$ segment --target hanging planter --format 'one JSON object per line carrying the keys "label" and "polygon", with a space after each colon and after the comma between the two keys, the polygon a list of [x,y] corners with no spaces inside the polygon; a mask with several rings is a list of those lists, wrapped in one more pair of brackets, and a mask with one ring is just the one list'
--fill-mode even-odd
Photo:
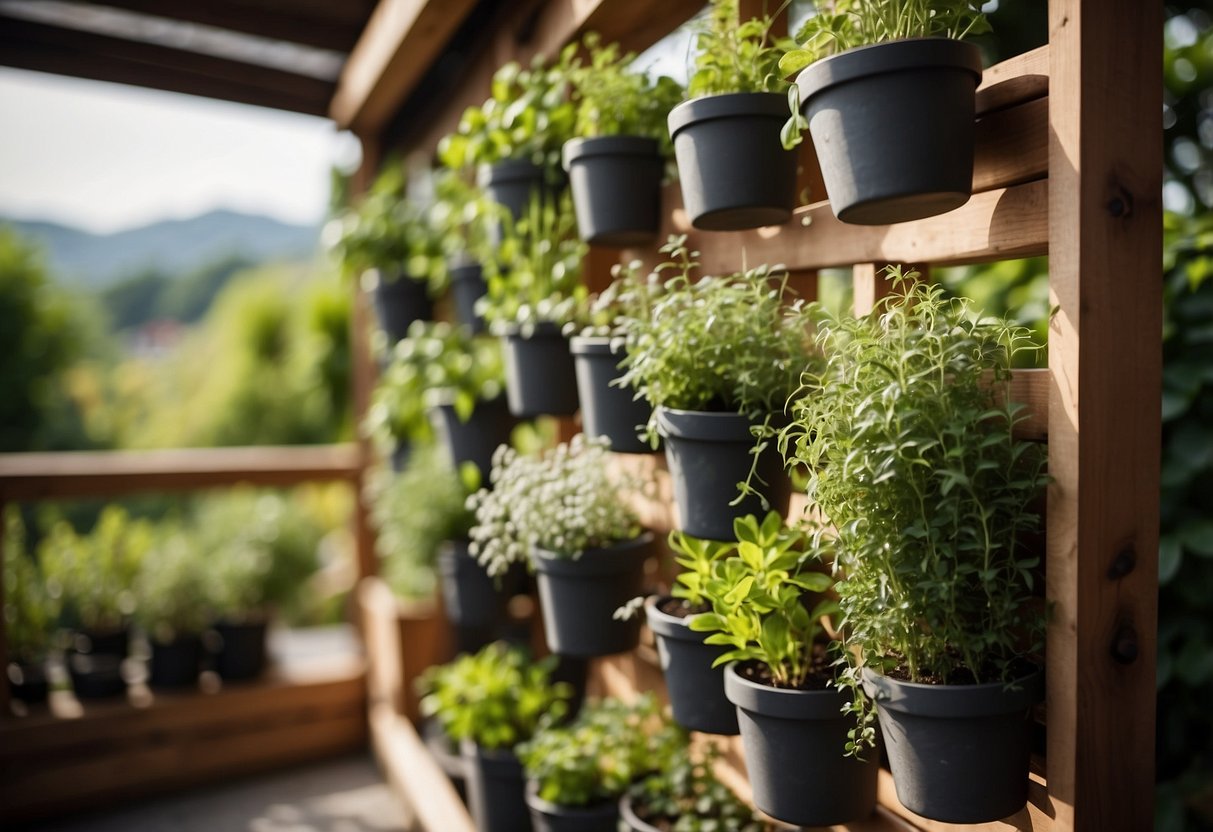
{"label": "hanging planter", "polygon": [[616,832],[619,819],[619,807],[616,799],[586,806],[565,806],[539,798],[534,780],[527,783],[525,797],[529,810],[534,832]]}
{"label": "hanging planter", "polygon": [[660,194],[664,163],[654,138],[618,135],[592,138],[574,138],[563,146],[563,166],[569,177],[580,237],[589,244],[617,248],[645,245],[656,238],[660,229]]}
{"label": "hanging planter", "polygon": [[[749,514],[763,515],[765,511],[758,496],[749,494],[733,505],[739,494],[738,484],[747,480],[755,462],[751,453],[755,443],[751,420],[740,414],[704,412],[657,408],[657,429],[665,441],[665,451],[673,485],[681,530],[692,536],[712,540],[732,540],[734,519]],[[753,486],[765,495],[772,509],[782,514],[787,512],[792,487],[774,443],[770,442],[760,455]]]}
{"label": "hanging planter", "polygon": [[652,412],[651,406],[642,398],[636,398],[631,388],[618,386],[614,382],[625,374],[618,365],[623,356],[622,345],[613,346],[610,337],[578,337],[570,338],[570,350],[573,356],[584,431],[591,438],[603,437],[609,441],[611,450],[621,453],[650,453],[654,450],[637,435],[648,422]]}
{"label": "hanging planter", "polygon": [[388,280],[381,270],[374,292],[374,306],[380,327],[387,336],[390,344],[394,344],[405,337],[411,324],[417,320],[430,320],[433,316],[433,305],[428,293],[428,285],[424,279],[416,279],[401,273]]}
{"label": "hanging planter", "polygon": [[637,538],[608,547],[587,550],[574,559],[537,548],[531,558],[535,569],[547,643],[553,653],[578,657],[589,657],[615,654],[633,649],[639,641],[640,621],[635,617],[625,620],[614,619],[614,611],[642,593],[644,578],[644,563],[649,555],[653,536],[645,532]]}
{"label": "hanging planter", "polygon": [[530,814],[525,797],[525,783],[522,765],[514,753],[507,750],[484,750],[472,742],[464,741],[461,745],[461,755],[464,762],[469,807],[478,832],[517,832],[530,829]]}
{"label": "hanging planter", "polygon": [[6,670],[9,684],[9,689],[13,698],[26,704],[31,705],[46,702],[49,691],[49,685],[44,662],[33,662],[15,661],[9,663]]}
{"label": "hanging planter", "polygon": [[255,679],[263,673],[267,665],[266,653],[267,621],[263,618],[249,621],[220,621],[213,626],[212,633],[215,670],[224,681],[241,681]]}
{"label": "hanging planter", "polygon": [[854,717],[841,712],[850,695],[835,688],[819,690],[780,689],[748,679],[748,666],[733,664],[726,667],[724,681],[726,695],[737,707],[746,764],[757,807],[775,818],[802,826],[826,826],[849,823],[868,817],[874,810],[880,757],[872,750],[865,761],[843,755],[849,731],[855,724]]}
{"label": "hanging planter", "polygon": [[975,90],[982,77],[981,52],[972,44],[947,38],[928,37],[908,39],[859,47],[814,62],[797,76],[802,112],[807,120],[831,205],[837,218],[847,223],[878,225],[903,222],[941,214],[963,205],[971,196],[974,150]]}
{"label": "hanging planter", "polygon": [[779,133],[787,116],[786,97],[776,93],[755,92],[705,96],[684,102],[670,112],[668,122],[675,152],[685,207],[694,228],[715,231],[741,230],[788,223],[796,203],[797,154],[782,147]]}
{"label": "hanging planter", "polygon": [[953,823],[980,823],[1003,819],[1021,810],[1027,799],[1030,746],[1030,709],[1043,698],[1043,671],[1038,669],[1009,687],[1001,683],[970,685],[935,685],[904,682],[865,668],[863,674],[864,691],[876,701],[882,734],[899,801],[909,810],[928,818]]}
{"label": "hanging planter", "polygon": [[151,652],[149,667],[148,685],[153,688],[180,688],[192,686],[197,684],[202,662],[203,650],[201,637],[197,635],[182,635],[168,642],[163,642],[149,637]]}
{"label": "hanging planter", "polygon": [[516,417],[525,418],[543,415],[570,416],[576,413],[578,406],[576,373],[568,342],[556,324],[543,322],[536,325],[530,334],[525,336],[518,326],[507,327],[503,341],[509,408]]}
{"label": "hanging planter", "polygon": [[656,637],[661,666],[665,679],[675,721],[691,730],[720,735],[736,735],[739,731],[735,706],[724,695],[723,668],[712,666],[714,661],[726,652],[727,648],[703,643],[709,634],[692,631],[689,627],[689,617],[681,617],[664,611],[672,605],[682,603],[669,596],[651,596],[644,602],[647,624]]}
{"label": "hanging planter", "polygon": [[437,563],[438,572],[441,577],[441,588],[446,616],[452,625],[471,630],[490,630],[498,620],[503,598],[493,580],[469,552],[467,540],[452,540],[445,543],[439,553]]}
{"label": "hanging planter", "polygon": [[493,454],[499,445],[508,443],[516,423],[504,396],[498,396],[490,401],[478,401],[466,422],[461,420],[453,403],[442,402],[431,408],[431,421],[435,431],[449,451],[450,457],[456,469],[469,461],[479,470],[482,483],[488,483]]}
{"label": "hanging planter", "polygon": [[126,682],[121,673],[122,662],[129,654],[130,627],[101,630],[84,630],[73,633],[71,643],[65,654],[65,660],[75,695],[81,699],[101,699],[119,696],[126,691]]}
{"label": "hanging planter", "polygon": [[506,209],[515,221],[524,216],[532,200],[542,194],[545,189],[545,172],[543,168],[527,160],[514,159],[481,165],[477,171],[477,183],[491,200]]}
{"label": "hanging planter", "polygon": [[482,266],[477,262],[458,261],[449,265],[451,295],[453,300],[455,317],[458,322],[467,326],[476,334],[484,332],[486,327],[483,318],[476,313],[476,302],[487,293],[487,287]]}

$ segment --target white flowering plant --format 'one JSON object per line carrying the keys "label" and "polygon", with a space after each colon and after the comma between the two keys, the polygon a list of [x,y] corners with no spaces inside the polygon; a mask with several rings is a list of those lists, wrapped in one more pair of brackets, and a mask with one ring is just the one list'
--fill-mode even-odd
{"label": "white flowering plant", "polygon": [[634,481],[611,474],[606,440],[590,440],[579,434],[569,442],[535,455],[522,455],[506,445],[499,447],[494,455],[491,476],[492,490],[482,489],[469,497],[469,507],[476,512],[476,522],[470,531],[471,551],[492,577],[503,574],[512,563],[526,561],[536,548],[573,560],[585,551],[636,538],[642,531],[639,521],[625,499],[626,493],[637,486]]}

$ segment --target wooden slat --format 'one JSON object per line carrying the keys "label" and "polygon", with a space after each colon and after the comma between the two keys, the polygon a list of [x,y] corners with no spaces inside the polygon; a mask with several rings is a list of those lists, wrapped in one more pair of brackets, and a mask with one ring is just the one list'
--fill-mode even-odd
{"label": "wooden slat", "polygon": [[1049,88],[1048,76],[1049,70],[1049,46],[1045,45],[1006,60],[985,70],[976,95],[976,109],[979,116],[1010,106],[1046,96]]}
{"label": "wooden slat", "polygon": [[1040,98],[994,112],[978,120],[975,126],[975,147],[973,191],[977,193],[1043,178],[1048,173],[1047,98]]}
{"label": "wooden slat", "polygon": [[356,445],[334,445],[326,446],[286,446],[138,451],[0,454],[0,498],[15,501],[91,496],[105,496],[159,490],[186,490],[248,483],[255,485],[287,486],[315,480],[354,480],[359,470],[360,458]]}
{"label": "wooden slat", "polygon": [[1030,774],[1028,804],[1014,815],[1003,820],[978,824],[951,824],[924,818],[905,808],[897,798],[893,777],[887,769],[882,769],[879,775],[877,800],[883,811],[904,821],[909,828],[926,832],[1049,832],[1054,829],[1047,789],[1043,778],[1034,773]]}
{"label": "wooden slat", "polygon": [[1058,830],[1143,830],[1153,825],[1156,625],[1159,506],[1161,347],[1161,182],[1162,134],[1157,123],[1162,91],[1156,34],[1162,23],[1161,4],[1136,0],[1050,0],[1050,171],[1050,302],[1057,310],[1050,322],[1049,494],[1047,524],[1047,596],[1051,606],[1047,642],[1047,775]]}
{"label": "wooden slat", "polygon": [[416,827],[427,832],[475,832],[475,825],[450,782],[431,755],[411,723],[388,706],[380,704],[371,709],[370,720],[372,744],[379,764],[388,782],[410,810],[416,822]]}

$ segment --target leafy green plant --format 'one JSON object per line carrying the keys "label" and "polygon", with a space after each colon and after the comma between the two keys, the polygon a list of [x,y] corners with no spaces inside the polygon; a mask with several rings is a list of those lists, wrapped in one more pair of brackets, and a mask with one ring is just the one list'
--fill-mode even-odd
{"label": "leafy green plant", "polygon": [[466,108],[456,131],[440,142],[438,153],[441,163],[454,170],[506,160],[525,159],[552,172],[559,170],[562,144],[574,136],[576,110],[570,96],[569,77],[577,47],[575,43],[569,45],[550,63],[538,55],[528,69],[512,61],[499,68],[493,77],[490,98],[481,105]]}
{"label": "leafy green plant", "polygon": [[791,42],[773,37],[772,32],[775,19],[788,3],[784,2],[775,13],[741,21],[740,0],[712,0],[704,27],[697,33],[695,67],[688,84],[688,94],[690,98],[721,94],[749,92],[779,92],[787,85],[779,70],[779,60]]}
{"label": "leafy green plant", "polygon": [[507,218],[502,222],[503,238],[495,257],[485,262],[487,294],[478,301],[477,310],[497,333],[507,332],[512,326],[518,326],[526,336],[540,323],[551,323],[562,326],[573,321],[586,302],[587,291],[581,280],[582,261],[589,247],[579,239],[570,196],[565,192],[558,197],[544,196],[533,199],[525,215],[513,223]]}
{"label": "leafy green plant", "polygon": [[4,571],[4,604],[5,626],[9,660],[36,664],[46,658],[59,612],[59,601],[49,592],[46,579],[26,548],[25,530],[17,506],[9,506],[4,513],[3,567]]}
{"label": "leafy green plant", "polygon": [[[843,577],[836,585],[850,647],[862,648],[863,662],[918,683],[1013,682],[1024,660],[1041,646],[1045,612],[1032,596],[1041,557],[1024,542],[1040,525],[1035,505],[1047,480],[1041,447],[1012,435],[1024,407],[1009,400],[1010,364],[1017,351],[1036,349],[1023,329],[998,320],[977,320],[965,299],[946,299],[940,287],[914,281],[917,275],[890,268],[894,289],[868,317],[822,315],[817,328],[827,364],[810,381],[816,393],[795,399],[792,422],[779,439],[785,455],[806,464],[811,472],[807,493],[838,530],[835,537],[819,535],[818,542],[832,552]],[[848,679],[855,683],[857,668],[850,668]]]}
{"label": "leafy green plant", "polygon": [[368,483],[371,506],[371,518],[377,532],[375,546],[380,559],[382,576],[397,595],[404,598],[425,598],[431,595],[436,585],[435,563],[438,552],[444,541],[466,537],[475,517],[466,505],[468,490],[460,474],[452,468],[444,453],[434,444],[414,446],[403,470],[397,475],[386,469],[377,470]]}
{"label": "leafy green plant", "polygon": [[366,422],[367,431],[378,438],[426,442],[434,437],[427,411],[437,403],[452,403],[461,422],[469,419],[477,403],[494,399],[504,391],[504,365],[499,341],[494,338],[473,336],[467,328],[443,322],[415,321],[409,328],[407,337],[397,343],[375,389]]}
{"label": "leafy green plant", "polygon": [[[627,355],[620,365],[627,370],[621,383],[633,387],[654,406],[699,411],[739,412],[757,420],[782,411],[789,396],[799,388],[802,373],[816,361],[806,326],[807,319],[803,302],[783,303],[788,296],[787,275],[764,265],[731,275],[693,280],[698,253],[687,249],[684,237],[673,237],[660,251],[673,259],[658,266],[658,272],[673,271],[660,297],[642,315],[626,309],[619,317],[619,329],[625,334]],[[655,415],[647,429],[650,440],[657,443]]]}
{"label": "leafy green plant", "polygon": [[[786,52],[778,61],[778,71],[784,77],[792,76],[819,59],[857,47],[910,38],[944,37],[958,40],[990,31],[989,23],[982,11],[982,0],[815,0],[816,13],[805,21],[795,38],[799,46]],[[809,125],[800,110],[799,87],[791,83],[788,92],[791,114],[782,131],[783,146],[789,150],[800,143],[802,133]]]}
{"label": "leafy green plant", "polygon": [[511,563],[525,561],[536,547],[573,560],[586,550],[636,538],[642,531],[636,516],[625,500],[625,492],[636,484],[612,474],[606,440],[588,440],[580,433],[569,442],[533,455],[521,455],[508,446],[500,446],[494,455],[491,477],[492,490],[481,489],[468,500],[476,515],[476,523],[470,531],[471,551],[493,577],[505,573]]}
{"label": "leafy green plant", "polygon": [[628,790],[633,810],[642,821],[669,832],[772,832],[772,825],[758,817],[754,809],[744,802],[715,776],[713,767],[721,754],[717,745],[708,743],[699,751],[689,745],[677,750],[662,768],[638,780]]}
{"label": "leafy green plant", "polygon": [[[705,642],[730,648],[715,660],[714,666],[735,662],[760,662],[773,686],[799,689],[808,686],[813,670],[824,676],[824,653],[817,647],[823,631],[819,620],[838,611],[837,603],[825,598],[810,611],[801,600],[806,593],[823,593],[834,583],[828,575],[811,570],[812,558],[804,552],[805,536],[801,531],[785,527],[779,513],[769,512],[761,523],[751,514],[733,521],[737,543],[708,543],[713,565],[699,592],[711,604],[711,611],[690,618],[689,625],[693,631],[710,633]],[[719,554],[721,549],[728,551],[727,557]]]}
{"label": "leafy green plant", "polygon": [[532,663],[525,650],[496,641],[474,654],[465,654],[448,664],[432,667],[423,674],[417,685],[424,695],[420,704],[423,715],[437,717],[448,737],[455,741],[470,740],[483,750],[511,750],[517,744],[530,738],[548,721],[557,720],[565,715],[573,691],[568,683],[550,681],[556,657]]}
{"label": "leafy green plant", "polygon": [[668,545],[675,556],[675,562],[684,569],[676,577],[670,592],[672,597],[682,600],[688,609],[696,613],[709,611],[711,607],[706,591],[715,574],[719,564],[735,547],[733,543],[707,540],[694,537],[678,530],[672,530],[668,537]]}
{"label": "leafy green plant", "polygon": [[[449,284],[449,270],[452,265],[470,260],[487,261],[495,257],[497,245],[493,230],[501,222],[506,212],[504,208],[486,196],[481,189],[468,181],[468,176],[464,172],[442,168],[434,171],[431,177],[433,199],[427,213],[427,221],[439,240],[437,250],[430,259],[428,267],[432,282],[441,285]],[[442,277],[435,276],[435,272],[442,272]]]}
{"label": "leafy green plant", "polygon": [[688,742],[685,732],[664,715],[655,697],[647,692],[633,705],[611,698],[587,703],[573,722],[567,726],[551,725],[537,732],[531,740],[520,745],[517,750],[528,778],[536,782],[540,799],[563,806],[584,806],[618,799],[635,779],[666,767],[667,761]]}
{"label": "leafy green plant", "polygon": [[192,537],[181,530],[161,529],[156,543],[148,556],[143,559],[134,586],[136,601],[135,620],[150,637],[162,643],[169,642],[180,636],[199,634],[208,627],[211,620],[212,603],[205,593],[209,568],[204,552],[200,551]]}
{"label": "leafy green plant", "polygon": [[85,535],[78,534],[65,520],[53,525],[39,547],[39,558],[51,597],[61,600],[71,622],[82,629],[101,631],[120,628],[135,609],[135,597],[131,590],[143,560],[154,542],[153,526],[145,520],[132,520],[124,509],[118,506],[107,506],[101,513],[93,530]]}

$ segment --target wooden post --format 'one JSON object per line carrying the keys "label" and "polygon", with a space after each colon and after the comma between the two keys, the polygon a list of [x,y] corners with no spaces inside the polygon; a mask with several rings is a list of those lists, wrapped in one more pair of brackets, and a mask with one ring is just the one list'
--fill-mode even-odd
{"label": "wooden post", "polygon": [[5,570],[5,553],[4,548],[7,525],[6,520],[6,502],[0,497],[0,720],[10,716],[10,690],[8,676],[8,647],[5,603],[6,597]]}
{"label": "wooden post", "polygon": [[1052,609],[1047,641],[1048,784],[1058,829],[1143,830],[1153,825],[1156,622],[1159,507],[1161,335],[1161,203],[1162,133],[1156,118],[1161,109],[1160,3],[1137,0],[1050,0],[1049,216],[1051,303],[1057,307],[1049,332],[1050,397],[1047,592]]}

